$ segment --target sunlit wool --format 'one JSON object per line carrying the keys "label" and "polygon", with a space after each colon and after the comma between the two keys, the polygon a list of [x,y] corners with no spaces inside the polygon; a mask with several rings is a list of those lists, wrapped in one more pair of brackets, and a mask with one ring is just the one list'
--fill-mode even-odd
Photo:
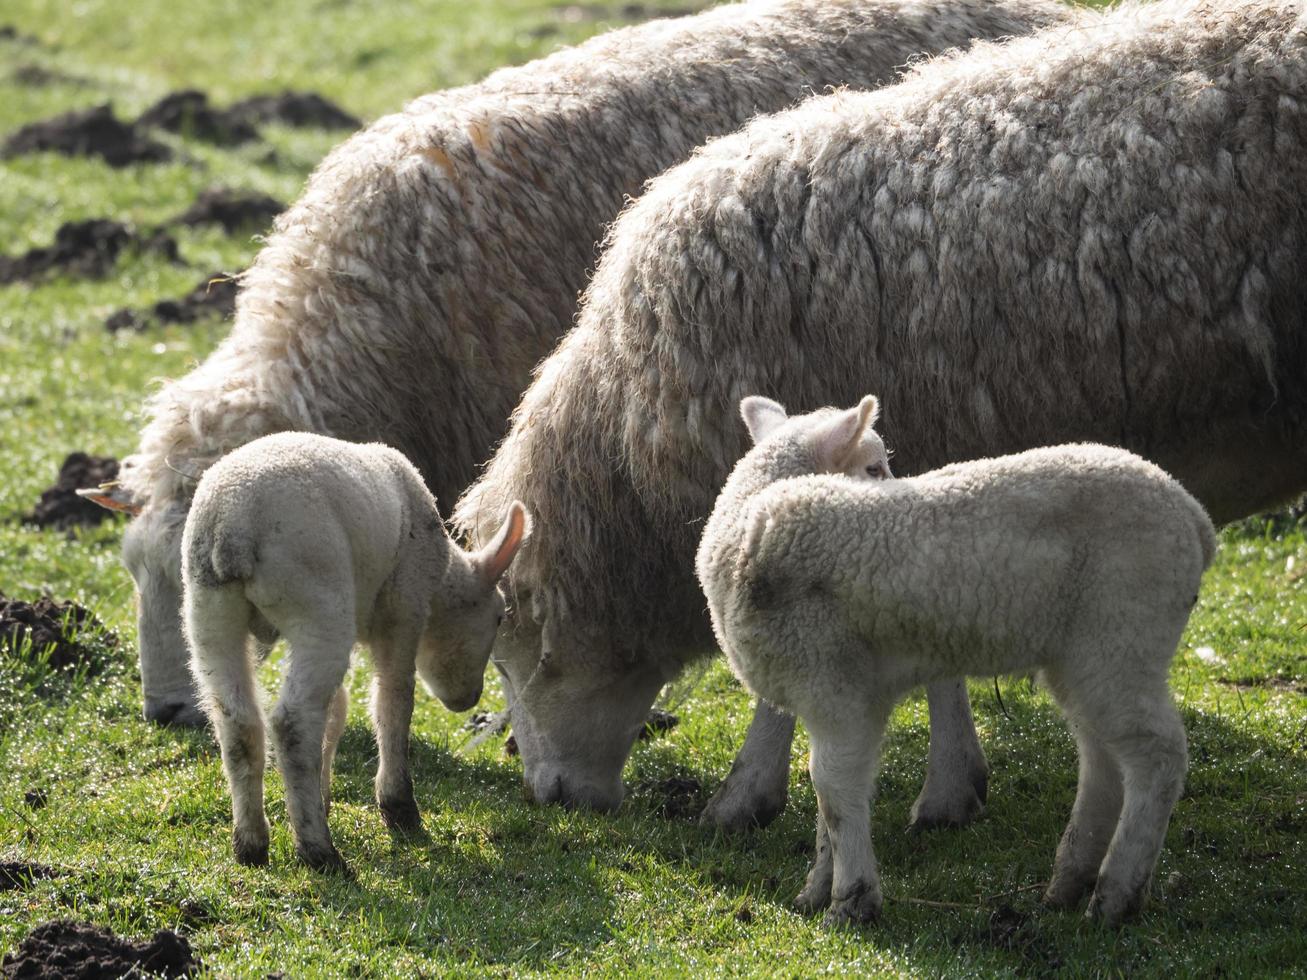
{"label": "sunlit wool", "polygon": [[[1165,0],[1082,14],[1074,24],[923,64],[901,84],[873,93],[837,92],[754,122],[659,177],[614,225],[576,326],[539,370],[498,453],[456,509],[460,527],[486,534],[511,498],[530,506],[539,531],[510,576],[520,598],[515,647],[505,651],[528,780],[546,796],[620,795],[617,773],[659,682],[714,648],[691,565],[702,522],[744,443],[734,407],[745,394],[762,393],[802,410],[878,391],[888,406],[883,428],[904,473],[1045,444],[1091,441],[1127,446],[1170,470],[1220,523],[1255,512],[1307,489],[1307,440],[1303,440],[1307,325],[1307,12],[1290,0]],[[789,735],[746,777],[784,794]],[[974,797],[962,771],[949,781],[954,801]],[[960,758],[982,758],[962,700],[970,747]]]}

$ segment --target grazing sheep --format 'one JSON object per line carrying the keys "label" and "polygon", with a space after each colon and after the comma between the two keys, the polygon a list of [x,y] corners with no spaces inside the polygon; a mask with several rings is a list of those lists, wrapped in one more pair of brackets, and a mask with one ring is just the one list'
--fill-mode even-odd
{"label": "grazing sheep", "polygon": [[769,0],[616,31],[522,67],[502,69],[476,85],[423,97],[351,138],[325,159],[242,280],[232,334],[200,367],[153,397],[138,451],[125,462],[114,504],[140,513],[125,535],[123,556],[140,589],[139,636],[145,716],[162,723],[200,723],[180,635],[179,538],[196,476],[225,453],[270,431],[299,430],[395,445],[414,461],[439,500],[455,500],[502,434],[533,368],[571,324],[603,230],[645,180],[686,157],[703,141],[835,84],[870,88],[891,81],[910,58],[989,37],[1018,34],[1065,18],[1065,8],[1052,0]]}
{"label": "grazing sheep", "polygon": [[1197,501],[1159,468],[1124,450],[1096,445],[1057,446],[948,466],[913,478],[876,483],[844,476],[888,471],[883,444],[873,431],[877,402],[869,396],[856,408],[787,418],[783,407],[764,398],[746,398],[740,407],[756,445],[734,469],[704,530],[696,564],[718,639],[737,677],[755,694],[798,715],[811,734],[810,770],[819,805],[816,860],[797,903],[810,911],[830,905],[827,921],[870,921],[881,912],[882,894],[871,842],[869,813],[882,739],[893,705],[912,687],[937,677],[1036,670],[1074,726],[1081,759],[1078,794],[1045,898],[1057,906],[1074,905],[1092,888],[1089,914],[1113,926],[1138,909],[1146,894],[1173,807],[1181,791],[1186,761],[1186,736],[1167,687],[1168,668],[1215,550],[1215,529]]}
{"label": "grazing sheep", "polygon": [[[892,89],[819,97],[718,140],[658,178],[613,226],[575,328],[540,368],[497,455],[454,512],[457,526],[486,536],[508,500],[523,499],[541,528],[509,577],[518,598],[496,655],[513,698],[513,722],[529,785],[537,797],[617,805],[622,764],[660,683],[715,646],[691,568],[701,524],[743,446],[732,420],[741,396],[758,391],[797,407],[847,403],[870,388],[889,400],[883,432],[902,449],[895,468],[909,476],[950,462],[1081,440],[1122,445],[1164,466],[1221,522],[1259,511],[1307,489],[1307,208],[1307,16],[1301,2],[1164,0],[1084,14],[1079,23],[929,63]],[[931,686],[931,753],[926,785],[912,813],[917,825],[966,819],[978,809],[985,769],[961,683]],[[733,803],[712,817],[766,815],[784,803],[792,728],[785,716],[760,712],[719,798]]]}
{"label": "grazing sheep", "polygon": [[330,768],[349,702],[343,684],[356,638],[369,643],[374,671],[372,706],[380,759],[376,780],[377,802],[388,825],[404,831],[421,826],[406,758],[416,671],[432,693],[457,712],[471,708],[480,697],[486,664],[505,605],[497,584],[524,538],[526,514],[520,504],[511,505],[500,531],[485,549],[468,554],[450,542],[434,500],[416,469],[400,452],[379,444],[357,445],[310,433],[282,433],[261,438],[227,455],[200,479],[182,536],[185,629],[195,678],[217,734],[232,795],[235,857],[243,864],[267,863],[269,830],[263,807],[264,725],[248,637],[276,632],[290,642],[289,668],[270,726],[299,857],[316,869],[345,869],[327,826]]}

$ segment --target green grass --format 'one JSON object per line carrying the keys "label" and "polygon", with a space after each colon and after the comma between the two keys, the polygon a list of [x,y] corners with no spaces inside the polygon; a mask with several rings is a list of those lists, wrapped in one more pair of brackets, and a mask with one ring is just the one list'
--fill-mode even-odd
{"label": "green grass", "polygon": [[[85,918],[131,936],[180,927],[216,975],[416,976],[449,973],[1026,975],[1281,975],[1305,970],[1307,908],[1307,586],[1307,540],[1299,523],[1251,523],[1228,531],[1173,670],[1191,742],[1189,784],[1173,818],[1151,905],[1137,922],[1114,934],[1037,906],[1075,787],[1075,747],[1047,698],[1017,679],[973,685],[977,722],[993,768],[989,813],[971,829],[912,837],[902,831],[922,774],[928,741],[924,703],[913,699],[897,713],[886,755],[874,830],[888,897],[883,924],[867,931],[829,930],[789,909],[810,854],[815,801],[803,770],[806,742],[795,743],[790,807],[770,829],[732,840],[660,812],[659,782],[678,775],[700,780],[705,799],[728,769],[752,708],[720,662],[709,667],[678,708],[681,727],[636,749],[625,777],[635,789],[615,819],[527,805],[522,798],[519,761],[503,756],[499,739],[467,752],[463,721],[423,696],[416,716],[413,755],[426,839],[392,839],[370,800],[375,757],[362,706],[367,671],[357,671],[355,709],[337,763],[332,829],[358,880],[322,879],[294,863],[278,779],[268,780],[273,856],[268,869],[238,868],[229,854],[230,815],[217,752],[207,734],[158,730],[140,722],[130,579],[117,561],[122,524],[67,536],[18,524],[71,449],[123,456],[134,447],[142,398],[157,378],[180,375],[222,337],[220,323],[112,337],[100,325],[110,311],[180,294],[210,271],[243,267],[258,243],[189,230],[178,237],[187,268],[131,256],[103,280],[0,287],[0,592],[31,598],[43,592],[89,604],[122,640],[95,676],[53,677],[34,650],[0,659],[0,860],[39,860],[62,873],[27,890],[0,892],[0,951],[10,950],[37,923],[58,917]],[[290,87],[317,90],[371,119],[415,95],[533,57],[613,22],[561,19],[544,0],[179,4],[8,0],[0,17],[40,43],[0,40],[0,130],[110,98],[127,118],[173,88],[203,87],[220,105],[247,94]],[[9,253],[46,243],[63,220],[106,215],[148,226],[180,212],[204,186],[224,184],[293,199],[309,169],[340,135],[273,130],[270,143],[228,152],[180,140],[187,162],[115,171],[99,162],[44,156],[0,161],[0,237]],[[8,72],[30,63],[86,78],[87,86],[20,87]],[[24,793],[45,789],[49,805],[31,810]],[[482,708],[503,703],[493,680]]]}

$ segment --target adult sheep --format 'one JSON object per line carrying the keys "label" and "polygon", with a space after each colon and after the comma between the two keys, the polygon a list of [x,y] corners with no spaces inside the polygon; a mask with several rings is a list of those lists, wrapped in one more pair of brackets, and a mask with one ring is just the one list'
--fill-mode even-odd
{"label": "adult sheep", "polygon": [[718,8],[700,15],[616,31],[528,65],[496,72],[477,85],[423,97],[351,138],[325,159],[244,277],[231,334],[203,364],[153,397],[138,452],[126,462],[113,504],[140,512],[124,537],[124,556],[140,592],[139,639],[146,718],[200,724],[180,630],[179,536],[197,477],[222,454],[271,431],[307,430],[354,441],[383,441],[413,459],[439,500],[454,501],[502,433],[534,366],[570,325],[603,228],[646,179],[684,158],[705,139],[832,84],[872,87],[890,80],[910,57],[966,43],[969,39],[1023,33],[1064,15],[1054,0],[781,0]]}
{"label": "adult sheep", "polygon": [[[1304,377],[1307,355],[1307,15],[1300,0],[1164,0],[1152,5],[1130,4],[1025,38],[926,64],[893,89],[822,96],[714,142],[656,180],[614,225],[575,328],[540,368],[497,455],[456,509],[456,523],[485,539],[515,497],[532,510],[539,530],[511,573],[518,606],[495,655],[505,676],[529,789],[538,798],[612,807],[623,797],[619,772],[652,697],[683,665],[714,650],[692,569],[695,545],[714,498],[746,443],[734,406],[754,391],[806,409],[878,392],[888,407],[883,431],[901,475],[1045,444],[1090,441],[1126,446],[1174,473],[1220,523],[1262,510],[1307,488]],[[931,761],[914,820],[966,819],[981,803],[968,784],[986,772],[962,685],[931,690]],[[763,708],[710,815],[724,824],[774,812],[784,802],[793,722]],[[936,717],[952,719],[964,735],[937,739]]]}

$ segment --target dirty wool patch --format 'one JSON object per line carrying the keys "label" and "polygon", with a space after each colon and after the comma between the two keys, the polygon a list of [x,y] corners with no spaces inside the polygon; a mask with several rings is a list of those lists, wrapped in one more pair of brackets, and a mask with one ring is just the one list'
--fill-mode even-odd
{"label": "dirty wool patch", "polygon": [[77,495],[77,489],[92,488],[116,479],[119,469],[118,461],[112,457],[99,457],[78,451],[69,454],[61,466],[56,482],[43,491],[33,512],[23,517],[23,521],[38,527],[65,530],[75,526],[97,526],[115,513]]}
{"label": "dirty wool patch", "polygon": [[[86,632],[102,633],[103,625],[89,610],[71,601],[58,602],[47,595],[32,603],[0,594],[0,656],[19,649],[29,637],[34,650],[50,648],[49,666],[59,671],[85,667],[89,673],[95,673],[102,665],[101,650],[94,644],[84,643],[80,637]],[[100,647],[106,642],[113,646],[114,638],[110,634],[101,638]]]}
{"label": "dirty wool patch", "polygon": [[111,105],[106,104],[82,110],[76,110],[21,127],[0,143],[0,156],[9,157],[39,152],[54,152],[69,156],[99,156],[113,167],[124,167],[130,164],[164,162],[172,159],[172,152],[167,146],[148,137],[131,124],[122,122],[114,114]]}
{"label": "dirty wool patch", "polygon": [[159,930],[149,942],[133,943],[90,924],[62,920],[41,924],[25,938],[16,951],[5,956],[0,971],[4,977],[28,980],[51,980],[55,978],[76,978],[80,980],[114,980],[127,976],[156,975],[172,978],[195,976],[203,967],[193,954],[188,941],[170,930]]}

